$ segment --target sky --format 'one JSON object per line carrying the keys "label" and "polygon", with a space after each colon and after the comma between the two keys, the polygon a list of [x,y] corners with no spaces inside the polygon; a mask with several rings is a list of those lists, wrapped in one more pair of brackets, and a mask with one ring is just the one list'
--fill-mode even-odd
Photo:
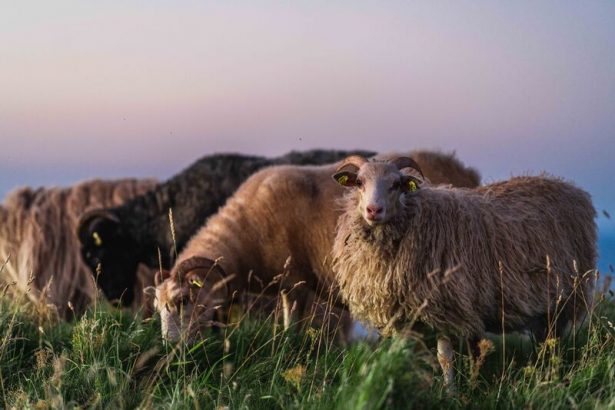
{"label": "sky", "polygon": [[[89,2],[58,0],[50,2],[0,0],[0,197],[18,185],[64,185],[92,177],[154,176],[165,180],[203,155],[222,151],[269,155],[310,148],[358,148],[389,151],[423,148],[455,151],[462,160],[479,169],[487,182],[519,174],[546,171],[569,179],[591,192],[597,208],[615,212],[614,166],[615,146],[615,2],[523,1],[508,2],[466,1],[223,1],[121,1]],[[602,235],[615,234],[615,222],[601,215],[598,220]]]}

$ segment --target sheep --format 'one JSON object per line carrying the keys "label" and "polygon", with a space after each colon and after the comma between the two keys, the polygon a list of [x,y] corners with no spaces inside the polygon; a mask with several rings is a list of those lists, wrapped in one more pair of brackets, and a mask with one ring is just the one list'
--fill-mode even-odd
{"label": "sheep", "polygon": [[[145,194],[114,208],[92,210],[83,216],[78,225],[77,233],[81,246],[82,258],[94,276],[105,297],[110,300],[121,300],[122,305],[129,305],[133,302],[137,268],[140,263],[150,268],[171,268],[176,255],[210,215],[214,214],[235,191],[246,178],[263,167],[279,164],[320,164],[337,162],[353,152],[368,156],[374,153],[363,151],[312,150],[303,152],[293,152],[273,159],[235,154],[217,154],[203,157],[183,171]],[[153,284],[153,276],[137,292]],[[173,212],[173,229],[170,228],[169,209]],[[102,274],[96,274],[100,266]]]}
{"label": "sheep", "polygon": [[[0,264],[5,264],[0,273],[0,278],[6,283],[15,283],[10,288],[18,294],[25,294],[33,301],[52,305],[60,317],[65,318],[81,313],[90,303],[96,294],[96,288],[86,265],[82,262],[77,239],[74,234],[80,216],[89,209],[105,206],[116,206],[153,188],[157,183],[152,180],[123,179],[114,181],[91,180],[65,188],[20,188],[8,194],[0,208]],[[69,301],[72,309],[68,306]]]}
{"label": "sheep", "polygon": [[595,212],[589,195],[572,184],[551,176],[522,176],[474,188],[432,186],[422,178],[421,165],[402,157],[383,162],[367,160],[359,155],[346,158],[333,174],[334,180],[349,190],[342,201],[344,212],[339,219],[332,254],[335,276],[343,301],[348,304],[351,314],[388,334],[404,332],[417,320],[435,328],[439,333],[437,348],[446,386],[454,392],[453,353],[450,338],[458,337],[476,341],[487,332],[529,331],[539,339],[561,335],[570,323],[580,324],[592,302],[595,283],[592,273],[596,263],[596,237]]}
{"label": "sheep", "polygon": [[[297,305],[297,314],[306,321],[313,319],[313,305],[305,302],[305,292],[315,294],[339,307],[336,292],[332,289],[333,277],[329,258],[335,234],[335,228],[340,211],[335,205],[336,198],[340,198],[345,190],[329,178],[338,165],[331,164],[322,166],[275,166],[260,171],[249,178],[226,203],[189,242],[179,256],[170,276],[162,277],[157,281],[155,303],[162,319],[162,335],[167,339],[176,340],[184,333],[188,339],[195,337],[205,324],[212,322],[213,306],[233,301],[233,295],[251,291],[260,292],[251,277],[257,277],[260,283],[275,283],[266,289],[272,295],[282,290],[283,294],[292,295]],[[441,183],[454,181],[476,186],[479,178],[475,170],[464,167],[454,156],[436,153],[417,152],[411,155],[428,170],[435,170],[427,175]],[[345,337],[349,320],[341,317],[341,338]],[[444,176],[432,164],[440,164],[449,174]],[[304,287],[296,288],[296,283],[303,283]]]}

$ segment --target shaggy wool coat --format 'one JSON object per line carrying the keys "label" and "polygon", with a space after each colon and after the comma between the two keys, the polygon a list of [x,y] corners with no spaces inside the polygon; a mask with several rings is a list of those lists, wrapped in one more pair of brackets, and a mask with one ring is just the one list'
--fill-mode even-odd
{"label": "shaggy wool coat", "polygon": [[579,322],[591,304],[595,277],[590,274],[596,265],[596,237],[595,212],[588,194],[571,184],[549,176],[524,176],[472,189],[461,189],[446,187],[426,187],[403,197],[403,210],[389,223],[372,227],[367,225],[357,210],[359,192],[351,191],[344,200],[345,214],[340,218],[333,253],[335,261],[334,267],[343,298],[355,316],[388,333],[399,330],[419,320],[451,335],[475,337],[487,332],[530,330],[540,337],[546,337],[547,322],[557,321],[559,333],[569,322]]}

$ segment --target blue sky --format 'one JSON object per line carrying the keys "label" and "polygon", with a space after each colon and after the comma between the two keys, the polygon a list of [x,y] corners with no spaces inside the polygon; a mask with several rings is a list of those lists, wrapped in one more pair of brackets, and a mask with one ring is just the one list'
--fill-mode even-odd
{"label": "blue sky", "polygon": [[[150,176],[166,178],[204,154],[227,151],[276,155],[295,148],[366,148],[383,151],[429,148],[455,150],[464,161],[478,167],[487,181],[544,170],[571,179],[592,193],[597,208],[615,212],[615,191],[611,182],[615,167],[615,3],[603,1],[577,2],[492,2],[470,1],[443,2],[361,1],[349,3],[325,1],[285,2],[264,1],[206,2],[83,2],[71,1],[37,2],[27,1],[0,3],[0,195],[19,185],[67,184],[90,177]],[[615,232],[615,223],[599,217],[602,233]]]}

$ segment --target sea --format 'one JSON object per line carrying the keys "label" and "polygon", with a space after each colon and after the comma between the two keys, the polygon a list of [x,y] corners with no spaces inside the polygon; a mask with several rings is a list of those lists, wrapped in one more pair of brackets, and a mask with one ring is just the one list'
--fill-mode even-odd
{"label": "sea", "polygon": [[[599,258],[598,269],[602,276],[608,275],[615,276],[615,230],[601,230],[599,233]],[[615,289],[613,282],[610,288]]]}

